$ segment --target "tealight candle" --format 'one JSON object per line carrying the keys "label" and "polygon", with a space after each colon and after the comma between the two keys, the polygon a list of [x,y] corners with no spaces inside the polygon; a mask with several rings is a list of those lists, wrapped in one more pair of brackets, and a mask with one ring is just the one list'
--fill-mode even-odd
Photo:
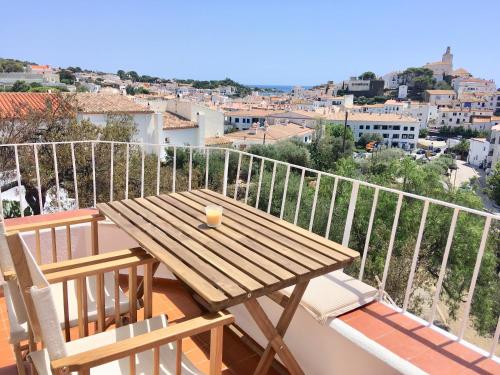
{"label": "tealight candle", "polygon": [[223,209],[221,206],[213,205],[209,205],[205,208],[206,214],[207,227],[208,226],[214,228],[220,226],[222,222],[222,215]]}

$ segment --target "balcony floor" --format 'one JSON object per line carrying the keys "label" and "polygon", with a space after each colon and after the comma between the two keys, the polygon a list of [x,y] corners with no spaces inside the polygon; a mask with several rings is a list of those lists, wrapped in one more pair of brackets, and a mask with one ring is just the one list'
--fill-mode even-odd
{"label": "balcony floor", "polygon": [[[178,281],[169,280],[155,280],[153,296],[153,316],[167,314],[169,322],[173,323],[201,315],[202,311]],[[225,327],[223,342],[223,375],[236,374],[241,375],[252,374],[258,363],[260,357],[233,333]],[[0,287],[0,375],[10,375],[17,374],[14,356],[8,341],[9,333],[9,322],[2,290]],[[198,369],[207,374],[209,369],[209,333],[183,340],[183,351]],[[278,375],[277,371],[272,368],[269,374]],[[142,309],[138,314],[138,319],[142,319]]]}

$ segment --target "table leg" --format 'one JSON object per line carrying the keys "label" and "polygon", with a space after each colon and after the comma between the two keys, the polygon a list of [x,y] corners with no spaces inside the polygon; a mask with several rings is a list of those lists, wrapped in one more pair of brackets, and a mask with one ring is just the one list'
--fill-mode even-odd
{"label": "table leg", "polygon": [[284,342],[283,338],[294,315],[302,297],[308,285],[309,281],[304,281],[296,285],[284,310],[275,328],[272,323],[256,299],[252,299],[245,302],[245,306],[269,342],[254,373],[255,375],[259,374],[266,375],[272,363],[275,354],[276,352],[292,375],[299,374],[304,374],[298,363]]}

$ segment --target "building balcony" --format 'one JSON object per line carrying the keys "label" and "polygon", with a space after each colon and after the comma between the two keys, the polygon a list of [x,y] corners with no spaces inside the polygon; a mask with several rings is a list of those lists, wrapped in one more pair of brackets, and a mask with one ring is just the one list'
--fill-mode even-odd
{"label": "building balcony", "polygon": [[[94,207],[100,202],[208,188],[359,251],[361,255],[358,263],[341,271],[346,278],[336,286],[349,290],[351,280],[375,288],[376,293],[359,306],[348,308],[337,316],[319,322],[304,300],[293,319],[285,340],[307,374],[351,373],[358,374],[471,372],[484,373],[500,373],[498,340],[500,333],[500,321],[496,307],[480,309],[474,295],[491,270],[480,264],[492,261],[491,253],[499,217],[490,213],[266,158],[232,149],[177,147],[162,145],[94,141],[38,145],[1,145],[10,159],[1,176],[12,189],[3,191],[0,200],[19,202],[1,205],[7,231],[20,230],[39,265],[88,256],[98,234],[98,252],[102,254],[139,245],[109,220],[98,216]],[[251,323],[245,310],[238,306],[229,310],[235,317],[235,324],[224,328],[223,374],[251,374],[257,366],[265,340]],[[160,267],[153,280],[153,316],[167,314],[170,323],[180,322],[203,314],[203,308],[168,270]],[[454,271],[458,272],[454,257],[468,236],[475,236],[468,263],[473,265],[468,275],[462,275],[463,294],[455,310],[446,302]],[[210,337],[204,333],[183,340],[182,351],[202,373],[210,373]],[[0,373],[16,373],[16,363],[8,339],[10,333],[5,295],[0,300],[1,339]],[[270,317],[278,317],[283,308],[278,299],[262,297],[262,305]],[[323,283],[322,299],[334,303],[343,297]],[[481,311],[489,316],[487,329],[479,329],[476,323]],[[276,358],[270,374],[288,373]],[[125,271],[119,285],[126,291],[130,280]],[[402,244],[401,233],[413,227],[414,233]],[[380,212],[380,206],[390,201],[391,212]],[[381,264],[374,262],[376,252],[382,252],[384,258]],[[144,307],[138,311],[138,321],[144,316]],[[30,185],[34,187],[33,200],[29,194]],[[79,337],[76,329],[71,338]]]}

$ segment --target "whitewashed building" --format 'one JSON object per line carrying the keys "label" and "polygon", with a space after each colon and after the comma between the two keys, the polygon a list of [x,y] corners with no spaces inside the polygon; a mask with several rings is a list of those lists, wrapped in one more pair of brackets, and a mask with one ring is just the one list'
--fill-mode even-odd
{"label": "whitewashed building", "polygon": [[[389,114],[349,113],[347,121],[347,125],[352,131],[356,141],[365,133],[380,134],[384,140],[384,143],[390,147],[398,147],[407,150],[415,149],[417,144],[419,132],[419,123],[417,119],[401,115]],[[327,115],[326,119],[334,123],[339,123],[343,124],[345,119],[345,112],[338,112]]]}
{"label": "whitewashed building", "polygon": [[490,149],[490,145],[489,141],[485,138],[470,138],[469,141],[469,152],[467,160],[469,164],[482,168],[486,166],[487,162],[487,157]]}

